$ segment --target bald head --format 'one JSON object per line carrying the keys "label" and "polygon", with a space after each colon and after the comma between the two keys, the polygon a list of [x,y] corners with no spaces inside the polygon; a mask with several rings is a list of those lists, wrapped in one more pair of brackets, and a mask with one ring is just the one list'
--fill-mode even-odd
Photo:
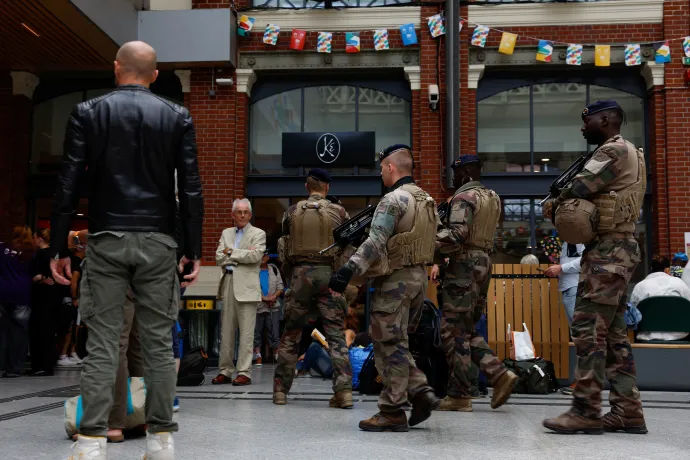
{"label": "bald head", "polygon": [[118,51],[115,62],[115,72],[119,85],[128,84],[139,84],[147,86],[157,79],[158,71],[156,70],[157,58],[155,50],[145,42],[137,41],[132,41],[124,44]]}

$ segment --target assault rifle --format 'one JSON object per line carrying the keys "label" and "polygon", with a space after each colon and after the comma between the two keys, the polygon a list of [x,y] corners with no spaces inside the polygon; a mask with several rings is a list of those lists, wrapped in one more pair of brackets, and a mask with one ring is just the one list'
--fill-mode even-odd
{"label": "assault rifle", "polygon": [[578,174],[583,170],[585,165],[592,156],[594,152],[592,152],[579,158],[558,177],[553,182],[550,187],[548,195],[540,203],[541,207],[549,199],[557,198],[560,194],[562,189],[567,187]]}
{"label": "assault rifle", "polygon": [[[334,243],[319,252],[322,255],[337,246],[344,246],[351,244],[355,246],[359,246],[366,236],[371,225],[376,207],[377,206],[369,206],[333,230],[333,235]],[[439,216],[443,219],[447,216],[450,210],[450,204],[444,201],[442,204],[438,205],[437,209]]]}

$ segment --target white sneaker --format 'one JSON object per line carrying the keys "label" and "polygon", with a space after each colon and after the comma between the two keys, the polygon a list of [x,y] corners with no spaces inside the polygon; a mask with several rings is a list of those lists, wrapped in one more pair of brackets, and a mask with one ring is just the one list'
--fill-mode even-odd
{"label": "white sneaker", "polygon": [[70,360],[75,363],[79,365],[81,365],[83,361],[82,360],[75,351],[69,357]]}
{"label": "white sneaker", "polygon": [[142,460],[174,460],[174,446],[172,433],[168,432],[162,432],[154,434],[147,433],[146,453],[142,458]]}
{"label": "white sneaker", "polygon": [[65,460],[107,460],[106,453],[106,447],[107,437],[93,437],[78,435],[77,440],[72,447],[72,454]]}
{"label": "white sneaker", "polygon": [[57,362],[57,366],[60,367],[73,367],[77,364],[70,359],[70,358],[65,355],[61,355]]}

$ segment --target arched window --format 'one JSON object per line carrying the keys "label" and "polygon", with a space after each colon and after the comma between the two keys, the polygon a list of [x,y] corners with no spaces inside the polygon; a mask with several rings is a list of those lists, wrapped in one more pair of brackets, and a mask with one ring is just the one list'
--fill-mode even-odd
{"label": "arched window", "polygon": [[[268,174],[298,175],[297,168],[285,168],[281,167],[282,134],[294,132],[325,132],[374,131],[377,151],[391,144],[411,142],[411,113],[410,102],[396,95],[370,88],[344,85],[325,85],[300,88],[268,95],[252,103],[250,110],[249,175]],[[332,168],[331,172],[337,174],[373,174],[377,172],[372,168]]]}
{"label": "arched window", "polygon": [[484,162],[485,173],[531,173],[558,172],[564,170],[576,159],[590,149],[581,134],[581,112],[588,102],[607,99],[617,100],[626,113],[627,122],[622,129],[622,135],[639,147],[645,147],[644,110],[644,99],[636,95],[608,87],[578,83],[542,83],[510,89],[478,101],[478,153]]}

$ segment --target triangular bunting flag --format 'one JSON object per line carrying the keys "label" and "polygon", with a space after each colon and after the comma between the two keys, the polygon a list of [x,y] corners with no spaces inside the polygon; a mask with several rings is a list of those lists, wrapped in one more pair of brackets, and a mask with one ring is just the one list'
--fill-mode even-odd
{"label": "triangular bunting flag", "polygon": [[689,37],[685,37],[683,40],[683,49],[686,57],[690,57],[690,35]]}
{"label": "triangular bunting flag", "polygon": [[292,32],[290,45],[290,49],[301,51],[303,50],[305,45],[306,39],[306,31],[299,29],[293,29]]}
{"label": "triangular bunting flag", "polygon": [[401,36],[404,46],[408,46],[413,45],[418,43],[415,29],[414,24],[410,23],[409,24],[405,24],[400,27]]}

